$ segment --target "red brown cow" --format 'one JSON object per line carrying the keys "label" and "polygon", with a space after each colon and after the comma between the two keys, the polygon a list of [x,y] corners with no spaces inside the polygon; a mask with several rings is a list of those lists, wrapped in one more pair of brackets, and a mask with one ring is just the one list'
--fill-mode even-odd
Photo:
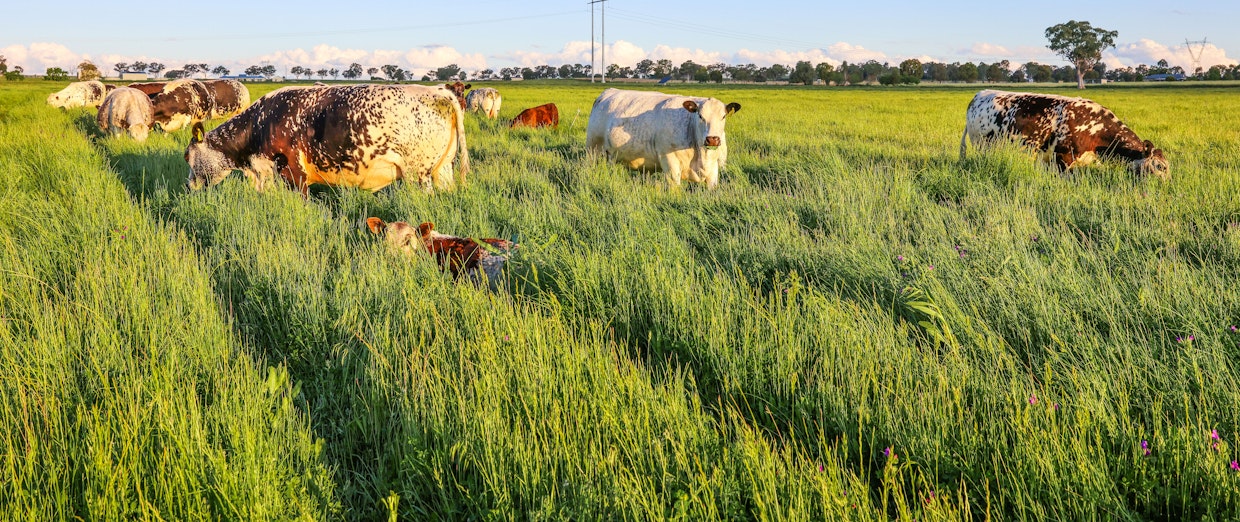
{"label": "red brown cow", "polygon": [[472,84],[464,84],[457,80],[455,83],[445,84],[444,87],[451,91],[457,98],[460,104],[461,109],[463,110],[467,108],[465,96],[465,92],[471,88]]}
{"label": "red brown cow", "polygon": [[144,82],[128,84],[128,87],[136,89],[148,95],[154,107],[154,122],[166,132],[172,132],[196,122],[208,119],[214,110],[215,100],[211,90],[201,81],[190,79],[179,79],[171,82]]}
{"label": "red brown cow", "polygon": [[1042,161],[1053,161],[1063,172],[1077,165],[1088,164],[1100,157],[1118,158],[1128,162],[1130,170],[1137,174],[1154,174],[1165,179],[1169,178],[1169,166],[1162,150],[1155,148],[1152,142],[1142,140],[1109,110],[1091,100],[1054,95],[983,90],[975,95],[968,108],[966,127],[961,139],[961,159],[966,155],[966,138],[977,146],[1000,140],[1011,139],[1038,151]]}
{"label": "red brown cow", "polygon": [[126,86],[138,90],[149,96],[153,96],[163,91],[168,82],[135,82]]}
{"label": "red brown cow", "polygon": [[548,126],[554,128],[558,127],[559,119],[559,112],[557,107],[553,102],[539,106],[525,109],[512,120],[510,128],[521,126],[534,127],[539,127]]}
{"label": "red brown cow", "polygon": [[492,252],[471,238],[451,236],[434,231],[434,223],[424,222],[415,229],[404,221],[388,223],[377,217],[369,217],[366,224],[372,233],[383,236],[390,246],[410,254],[429,253],[434,257],[442,270],[450,271],[455,280],[464,275],[477,284],[484,275],[488,281],[496,282],[500,280],[502,268],[507,259],[507,254],[516,247],[513,243],[506,240],[490,238],[480,240],[497,252]]}

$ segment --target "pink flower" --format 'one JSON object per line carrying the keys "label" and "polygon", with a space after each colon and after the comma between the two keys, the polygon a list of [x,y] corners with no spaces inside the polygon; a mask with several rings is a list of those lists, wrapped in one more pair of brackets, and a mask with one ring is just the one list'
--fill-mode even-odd
{"label": "pink flower", "polygon": [[1031,395],[1028,399],[1029,404],[1032,405],[1036,405],[1038,401],[1036,394],[1031,394]]}
{"label": "pink flower", "polygon": [[1218,435],[1217,429],[1212,429],[1211,434],[1211,439],[1216,441],[1220,440],[1219,433]]}
{"label": "pink flower", "polygon": [[1230,468],[1234,471],[1240,471],[1240,463],[1235,460],[1233,460],[1232,462],[1231,460]]}

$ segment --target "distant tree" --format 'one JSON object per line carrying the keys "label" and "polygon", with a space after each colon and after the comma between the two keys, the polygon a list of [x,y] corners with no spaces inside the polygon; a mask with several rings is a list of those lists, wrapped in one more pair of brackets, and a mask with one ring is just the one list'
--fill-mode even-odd
{"label": "distant tree", "polygon": [[768,79],[775,81],[787,79],[791,72],[791,69],[784,65],[780,64],[772,64],[768,69]]}
{"label": "distant tree", "polygon": [[229,69],[221,65],[212,69],[211,73],[219,77],[229,75],[230,71]]}
{"label": "distant tree", "polygon": [[714,69],[709,69],[707,73],[708,80],[715,83],[722,83],[724,80],[724,73],[722,70]]}
{"label": "distant tree", "polygon": [[258,65],[251,65],[244,70],[244,74],[252,76],[257,76],[262,74],[262,67]]}
{"label": "distant tree", "polygon": [[922,63],[916,59],[907,59],[900,63],[899,68],[901,76],[915,77],[919,80],[923,77],[923,70]]}
{"label": "distant tree", "polygon": [[441,81],[448,81],[456,78],[462,70],[457,64],[451,64],[446,66],[435,69],[435,77]]}
{"label": "distant tree", "polygon": [[86,81],[98,79],[101,75],[97,67],[93,63],[88,60],[85,60],[78,64],[78,79],[81,81]]}
{"label": "distant tree", "polygon": [[261,67],[260,70],[261,75],[268,77],[273,77],[277,71],[275,66],[269,64]]}
{"label": "distant tree", "polygon": [[970,62],[967,62],[959,66],[959,70],[958,75],[960,80],[969,83],[976,82],[978,79],[978,69],[976,65]]}
{"label": "distant tree", "polygon": [[538,76],[537,72],[533,69],[527,67],[520,70],[520,74],[523,80],[532,80],[537,78]]}
{"label": "distant tree", "polygon": [[1018,69],[1013,72],[1009,78],[1009,81],[1013,83],[1024,83],[1026,80],[1026,75],[1022,69]]}
{"label": "distant tree", "polygon": [[362,75],[363,71],[363,67],[358,63],[351,63],[347,69],[342,73],[345,78],[351,80],[357,79]]}
{"label": "distant tree", "polygon": [[147,70],[148,65],[146,62],[138,61],[129,65],[128,70],[134,72],[140,72],[144,73],[148,71]]}
{"label": "distant tree", "polygon": [[815,77],[825,83],[829,83],[832,80],[835,73],[835,67],[825,61],[816,65],[814,69]]}
{"label": "distant tree", "polygon": [[492,79],[496,72],[492,69],[488,68],[476,72],[476,78],[480,80],[485,80]]}
{"label": "distant tree", "polygon": [[813,85],[815,79],[817,79],[817,75],[812,64],[808,61],[798,61],[795,65],[790,75],[789,80],[790,84]]}
{"label": "distant tree", "polygon": [[332,69],[329,69],[328,73],[334,80],[338,78],[341,72],[339,69],[335,68],[330,68]]}
{"label": "distant tree", "polygon": [[929,76],[931,80],[938,82],[946,81],[949,79],[948,66],[943,63],[935,62],[930,64],[929,69]]}
{"label": "distant tree", "polygon": [[113,69],[118,73],[118,77],[122,73],[128,69],[129,64],[124,62],[115,63]]}
{"label": "distant tree", "polygon": [[303,67],[298,65],[294,66],[289,69],[289,73],[295,77],[302,75]]}
{"label": "distant tree", "polygon": [[147,72],[154,75],[158,76],[160,72],[164,71],[167,68],[164,64],[156,62],[152,62],[147,65]]}
{"label": "distant tree", "polygon": [[172,70],[168,70],[164,75],[165,78],[170,79],[175,79],[184,78],[188,76],[185,70],[179,69],[174,69]]}
{"label": "distant tree", "polygon": [[651,70],[651,74],[653,77],[662,78],[672,73],[673,65],[670,59],[659,59],[654,65]]}
{"label": "distant tree", "polygon": [[1002,61],[990,64],[985,73],[985,80],[991,82],[1003,82],[1007,81],[1010,74],[1009,68],[1011,63],[1007,60],[1002,60]]}
{"label": "distant tree", "polygon": [[1118,35],[1118,31],[1109,31],[1099,28],[1094,28],[1089,22],[1070,20],[1069,22],[1052,26],[1046,29],[1045,34],[1049,42],[1048,48],[1074,65],[1076,70],[1078,89],[1085,89],[1084,74],[1100,62],[1104,51],[1115,46],[1114,41]]}
{"label": "distant tree", "polygon": [[4,74],[8,72],[7,58],[0,54],[0,74]]}
{"label": "distant tree", "polygon": [[388,64],[381,67],[384,75],[388,80],[397,81],[404,81],[406,78],[406,72],[398,66],[390,64]]}
{"label": "distant tree", "polygon": [[635,64],[634,70],[636,74],[642,77],[647,77],[651,75],[652,71],[655,66],[655,62],[649,59],[644,59]]}
{"label": "distant tree", "polygon": [[6,68],[6,72],[3,73],[4,79],[12,81],[17,81],[24,80],[24,69],[19,65],[15,65],[10,70]]}
{"label": "distant tree", "polygon": [[44,79],[51,81],[63,81],[69,78],[68,72],[59,67],[46,68]]}
{"label": "distant tree", "polygon": [[210,66],[206,63],[198,63],[196,68],[198,73],[205,75],[210,71]]}
{"label": "distant tree", "polygon": [[503,68],[500,70],[501,78],[506,81],[510,80],[515,77],[521,75],[521,68],[515,67],[510,67],[506,68]]}
{"label": "distant tree", "polygon": [[187,63],[180,69],[184,72],[184,77],[191,77],[195,74],[199,72],[199,64],[191,63]]}
{"label": "distant tree", "polygon": [[693,79],[697,73],[701,66],[691,60],[687,60],[679,66],[679,76],[685,80]]}
{"label": "distant tree", "polygon": [[326,68],[321,68],[316,71],[315,72],[320,79],[324,78],[329,74],[329,70]]}
{"label": "distant tree", "polygon": [[372,80],[374,79],[378,72],[380,72],[380,69],[373,67],[371,67],[367,69],[367,73]]}

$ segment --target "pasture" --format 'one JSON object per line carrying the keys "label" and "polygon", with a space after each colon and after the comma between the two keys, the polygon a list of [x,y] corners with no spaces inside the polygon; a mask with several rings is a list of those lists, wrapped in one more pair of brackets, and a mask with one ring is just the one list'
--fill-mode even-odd
{"label": "pasture", "polygon": [[[660,91],[717,97],[744,106],[728,123],[729,162],[718,189],[667,189],[657,174],[634,173],[587,157],[583,140],[591,103],[603,87],[575,83],[494,83],[504,98],[499,120],[467,115],[472,171],[464,188],[429,195],[401,182],[376,193],[315,188],[309,201],[285,186],[262,193],[236,174],[212,189],[185,193],[187,129],[138,142],[98,134],[92,109],[54,110],[43,99],[64,84],[30,81],[0,86],[0,474],[0,519],[226,519],[920,520],[1237,519],[1240,515],[1240,191],[1240,97],[1233,87],[1094,88],[1085,92],[1168,153],[1172,180],[1134,178],[1121,164],[1105,163],[1060,175],[1012,148],[958,157],[965,107],[978,88],[847,89],[673,84]],[[505,292],[455,283],[430,260],[396,256],[364,230],[365,217],[433,222],[447,234],[517,239]],[[560,128],[508,130],[519,110],[550,101],[560,106]],[[249,83],[254,100],[275,86]]]}

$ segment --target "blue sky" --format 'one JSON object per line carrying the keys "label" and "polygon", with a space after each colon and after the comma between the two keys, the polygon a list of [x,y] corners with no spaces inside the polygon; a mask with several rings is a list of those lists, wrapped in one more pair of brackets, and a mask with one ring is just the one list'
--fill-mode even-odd
{"label": "blue sky", "polygon": [[[48,66],[70,67],[86,57],[108,69],[116,61],[160,61],[175,68],[188,60],[238,67],[267,61],[280,67],[394,63],[417,71],[454,62],[469,68],[589,62],[590,16],[585,1],[520,2],[497,0],[454,2],[377,2],[373,1],[273,3],[223,1],[205,2],[89,2],[61,1],[12,2],[0,41],[0,53],[34,73]],[[1120,33],[1117,47],[1106,58],[1113,65],[1151,63],[1161,58],[1189,67],[1190,59],[1183,40],[1209,38],[1203,63],[1235,63],[1240,53],[1240,39],[1233,27],[1240,19],[1240,2],[1052,1],[1032,4],[948,1],[934,2],[874,1],[843,4],[787,0],[698,2],[638,0],[608,0],[607,35],[612,61],[628,66],[642,58],[760,64],[875,59],[894,63],[909,57],[950,61],[998,60],[1060,62],[1045,49],[1044,28],[1070,19],[1085,20]]]}

